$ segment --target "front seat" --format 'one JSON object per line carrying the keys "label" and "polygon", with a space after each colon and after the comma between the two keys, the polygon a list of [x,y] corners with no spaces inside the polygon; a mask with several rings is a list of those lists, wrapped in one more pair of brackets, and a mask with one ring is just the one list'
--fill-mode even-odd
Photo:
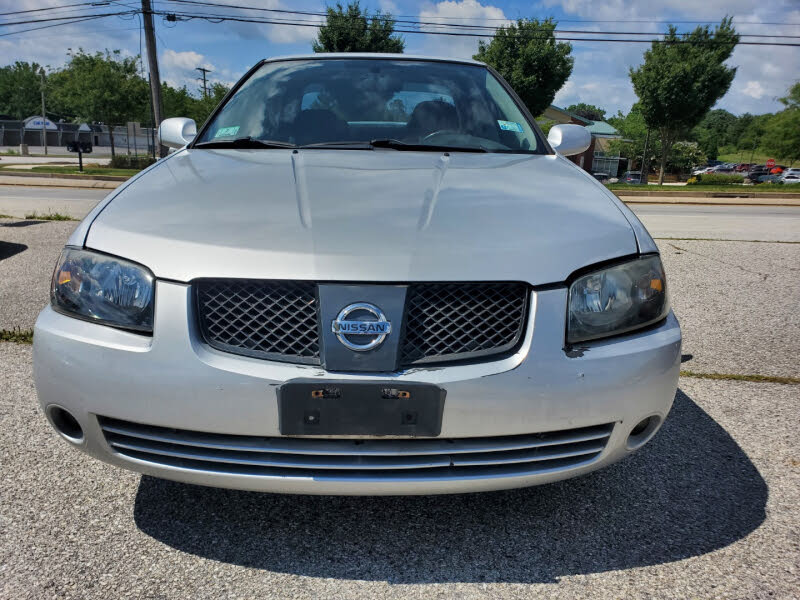
{"label": "front seat", "polygon": [[413,110],[406,127],[407,138],[419,141],[433,132],[441,130],[459,130],[458,116],[454,106],[441,100],[419,102]]}
{"label": "front seat", "polygon": [[326,109],[309,109],[300,111],[294,121],[292,132],[296,144],[301,145],[323,142],[347,141],[349,129],[347,122],[336,115],[333,111]]}

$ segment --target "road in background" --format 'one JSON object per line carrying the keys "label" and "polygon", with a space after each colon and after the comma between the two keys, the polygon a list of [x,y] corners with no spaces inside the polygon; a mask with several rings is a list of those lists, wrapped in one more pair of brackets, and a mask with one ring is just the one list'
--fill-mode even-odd
{"label": "road in background", "polygon": [[112,190],[98,189],[44,187],[29,187],[12,185],[6,186],[0,185],[0,214],[23,217],[34,212],[38,214],[59,213],[81,220],[96,204]]}
{"label": "road in background", "polygon": [[784,206],[705,205],[641,204],[636,203],[628,205],[643,222],[653,236],[657,238],[702,238],[736,240],[781,241],[800,241],[800,207]]}
{"label": "road in background", "polygon": [[[116,469],[74,450],[53,432],[39,409],[32,378],[32,347],[24,344],[0,343],[0,598],[256,598],[441,599],[601,598],[792,598],[800,587],[797,565],[800,493],[797,385],[682,377],[672,412],[653,441],[625,461],[584,477],[519,491],[437,497],[358,498],[272,495],[183,485]],[[684,330],[683,369],[695,372],[800,377],[799,244],[659,239],[673,306]],[[50,277],[59,251],[77,222],[0,219],[0,329],[29,329],[48,298]],[[722,238],[787,238],[796,233],[800,209],[634,205],[656,237],[709,237],[702,227]],[[81,216],[106,193],[94,190],[0,188],[0,213],[13,192],[24,212],[65,206]]]}
{"label": "road in background", "polygon": [[[800,207],[657,204],[644,204],[637,203],[629,205],[655,238],[704,238],[751,241],[800,241]],[[93,206],[108,194],[109,190],[70,188],[7,186],[0,185],[0,213],[21,217],[32,212],[42,213],[57,212],[79,219],[83,218]]]}

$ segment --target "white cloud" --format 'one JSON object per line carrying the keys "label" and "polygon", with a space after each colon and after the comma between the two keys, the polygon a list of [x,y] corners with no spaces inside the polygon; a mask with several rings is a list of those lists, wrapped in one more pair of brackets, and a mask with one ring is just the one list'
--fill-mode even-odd
{"label": "white cloud", "polygon": [[[484,6],[476,0],[446,0],[419,10],[420,21],[480,25],[497,27],[508,23],[502,9],[491,5]],[[448,36],[426,36],[422,43],[424,52],[449,57],[470,58],[477,52],[478,40],[483,39],[489,42],[489,37],[485,38]],[[420,28],[427,31],[436,31],[442,28],[435,25],[427,25]]]}
{"label": "white cloud", "polygon": [[[699,4],[693,0],[663,0],[657,4],[619,0],[600,2],[593,0],[542,0],[545,6],[562,8],[569,16],[587,20],[616,20],[616,23],[589,24],[561,22],[561,29],[665,31],[667,22],[696,19],[718,22],[726,15],[733,15],[735,28],[741,33],[792,34],[792,29],[786,26],[757,24],[777,21],[789,23],[800,22],[797,0],[777,0],[768,4],[761,4],[748,0],[707,0]],[[636,99],[628,75],[628,69],[641,63],[643,53],[648,47],[644,44],[591,44],[574,42],[575,69],[569,83],[572,87],[562,89],[556,97],[556,103],[584,102],[597,104],[612,113],[619,109],[626,111]],[[775,99],[785,94],[800,72],[800,53],[793,47],[738,45],[727,64],[737,67],[737,73],[732,86],[717,106],[738,114],[745,112],[758,113],[780,110],[781,106]],[[743,41],[762,41],[762,38],[742,38]],[[681,31],[694,25],[677,25]],[[624,23],[636,19],[650,22]]]}
{"label": "white cloud", "polygon": [[[224,14],[247,18],[301,21],[305,24],[292,26],[284,24],[264,24],[229,21],[223,22],[223,26],[234,33],[238,37],[249,40],[263,39],[276,44],[288,44],[309,43],[317,37],[318,28],[314,24],[324,22],[324,18],[313,15],[292,15],[273,13],[262,10],[226,9]],[[291,9],[294,7],[287,6],[280,0],[241,0],[235,5],[263,9]]]}
{"label": "white cloud", "polygon": [[161,79],[175,87],[186,86],[191,92],[195,92],[202,86],[198,78],[203,75],[196,69],[200,67],[209,69],[208,78],[209,84],[219,82],[231,86],[239,77],[228,69],[211,63],[204,55],[193,51],[184,51],[180,52],[167,49],[161,53],[159,62]]}
{"label": "white cloud", "polygon": [[742,93],[753,98],[758,99],[762,98],[765,94],[763,86],[757,81],[748,81],[744,87]]}

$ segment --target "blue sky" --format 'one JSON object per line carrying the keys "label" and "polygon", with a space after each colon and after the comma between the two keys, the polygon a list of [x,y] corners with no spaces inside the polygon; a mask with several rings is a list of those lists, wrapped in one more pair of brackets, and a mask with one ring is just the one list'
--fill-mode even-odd
{"label": "blue sky", "polygon": [[[367,0],[362,6],[416,19],[432,21],[446,19],[471,24],[502,24],[504,19],[555,17],[561,29],[656,32],[665,30],[667,25],[656,21],[718,21],[727,14],[733,15],[740,33],[800,35],[800,2],[796,0],[776,0],[768,3],[738,0],[662,0],[658,3],[633,0],[542,0],[535,2],[496,0],[447,0],[442,2],[409,0]],[[200,20],[172,23],[156,19],[157,40],[162,77],[172,83],[197,89],[195,66],[211,68],[210,80],[231,83],[262,57],[309,52],[316,28],[226,22],[210,23]],[[563,106],[580,101],[599,105],[611,115],[618,110],[627,111],[635,100],[627,69],[640,63],[647,44],[614,44],[574,42],[575,67],[569,80],[556,97],[555,103]],[[139,54],[140,34],[138,17],[113,17],[0,38],[0,64],[22,59],[52,66],[63,64],[67,49],[81,47],[86,50],[119,49],[127,54]],[[739,46],[729,62],[738,69],[735,81],[718,106],[737,113],[775,111],[782,107],[776,101],[800,75],[800,47]],[[405,34],[407,53],[467,57],[475,53],[477,39]],[[324,0],[208,0],[221,3],[316,12],[325,8]],[[156,0],[153,4],[157,10],[256,15],[264,13],[182,5],[166,0]],[[0,0],[0,12],[73,4],[76,0]],[[109,12],[137,7],[139,0],[121,0],[114,6],[89,9],[83,7],[24,16],[29,18],[93,12]],[[0,17],[0,23],[21,17]],[[782,25],[757,25],[766,22],[778,22]],[[4,33],[23,26],[1,29]],[[604,23],[578,21],[608,20]],[[680,29],[694,27],[682,23]]]}

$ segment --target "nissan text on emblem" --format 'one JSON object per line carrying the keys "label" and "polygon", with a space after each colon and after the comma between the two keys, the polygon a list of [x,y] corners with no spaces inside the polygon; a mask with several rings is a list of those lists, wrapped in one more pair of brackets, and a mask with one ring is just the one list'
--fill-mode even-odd
{"label": "nissan text on emblem", "polygon": [[[332,323],[332,331],[344,346],[355,351],[368,351],[379,347],[391,332],[391,324],[377,306],[367,303],[354,303],[347,306],[340,311],[337,317]],[[358,343],[351,338],[357,338]]]}

